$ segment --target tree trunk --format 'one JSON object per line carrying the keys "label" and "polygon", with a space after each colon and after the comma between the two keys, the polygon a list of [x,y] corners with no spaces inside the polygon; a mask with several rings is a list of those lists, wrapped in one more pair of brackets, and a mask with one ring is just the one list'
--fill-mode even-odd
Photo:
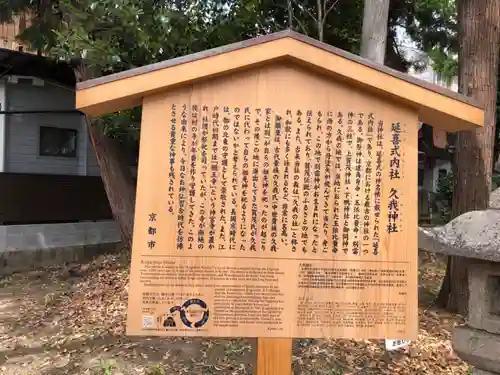
{"label": "tree trunk", "polygon": [[[114,219],[118,223],[121,233],[122,241],[127,248],[131,249],[132,244],[135,204],[136,187],[133,178],[128,162],[121,151],[119,145],[113,140],[103,134],[93,121],[86,117],[86,123],[88,130],[89,136],[95,152],[97,161],[100,168],[100,173]],[[77,81],[83,81],[90,78],[91,73],[83,63],[80,61],[75,63],[74,73]]]}
{"label": "tree trunk", "polygon": [[132,244],[136,189],[130,169],[127,162],[115,141],[102,134],[93,122],[86,118],[89,135],[95,151],[100,170],[101,176],[115,221],[119,224],[123,243],[130,249]]}
{"label": "tree trunk", "polygon": [[450,276],[448,270],[452,269],[451,268],[451,257],[447,257],[447,264],[446,273],[441,285],[441,287],[435,302],[436,306],[443,309],[447,308],[450,294],[450,287],[451,289],[450,282]]}
{"label": "tree trunk", "polygon": [[388,22],[389,6],[390,0],[365,0],[362,30],[361,51],[361,56],[380,64],[384,64],[386,49],[388,26]]}
{"label": "tree trunk", "polygon": [[317,18],[316,22],[317,22],[318,33],[318,37],[319,41],[323,42],[324,38],[324,23],[323,6],[323,1],[328,1],[326,0],[317,0]]}
{"label": "tree trunk", "polygon": [[[458,133],[455,157],[456,183],[451,214],[455,217],[469,211],[487,208],[491,189],[491,180],[493,165],[493,154],[496,117],[497,83],[499,55],[500,31],[500,0],[461,0],[458,4],[458,17],[460,50],[459,55],[459,92],[474,98],[486,111],[484,128],[479,130]],[[448,284],[450,292],[447,301],[448,310],[459,312],[463,314],[467,314],[468,292],[467,259],[459,257],[451,257],[443,285]],[[445,300],[446,290],[441,293],[441,301]]]}

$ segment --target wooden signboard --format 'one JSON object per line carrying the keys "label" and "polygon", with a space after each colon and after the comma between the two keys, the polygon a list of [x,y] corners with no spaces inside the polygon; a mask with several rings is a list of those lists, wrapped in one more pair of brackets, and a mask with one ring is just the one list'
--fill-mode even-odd
{"label": "wooden signboard", "polygon": [[[76,106],[90,114],[97,115],[141,103],[143,107],[133,249],[132,254],[127,332],[132,335],[284,338],[318,338],[322,337],[416,339],[418,329],[417,298],[417,138],[419,119],[450,131],[483,125],[483,111],[455,93],[423,83],[290,31],[80,84]],[[288,353],[290,341],[262,341],[258,347]],[[260,351],[259,358],[275,352]],[[277,369],[265,373],[280,373]]]}
{"label": "wooden signboard", "polygon": [[417,116],[415,112],[294,66],[278,65],[198,84],[146,98],[144,102],[129,309],[128,332],[134,334],[240,337],[415,337],[417,321],[417,232],[417,214]]}

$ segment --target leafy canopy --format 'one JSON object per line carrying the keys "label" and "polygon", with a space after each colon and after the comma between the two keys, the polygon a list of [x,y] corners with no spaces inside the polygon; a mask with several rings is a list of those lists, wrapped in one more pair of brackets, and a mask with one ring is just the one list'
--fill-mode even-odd
{"label": "leafy canopy", "polygon": [[[215,47],[291,27],[312,37],[318,37],[318,0],[0,0],[0,20],[7,20],[24,10],[35,14],[35,22],[18,37],[34,48],[59,59],[84,59],[86,65],[93,76],[105,75]],[[444,73],[454,69],[440,58],[457,49],[456,30],[456,14],[454,2],[450,0],[391,0],[389,20],[389,40],[386,64],[396,69],[405,71],[412,65],[397,47],[396,28],[403,28],[423,50],[430,51],[437,67]],[[323,33],[325,42],[355,53],[359,52],[364,0],[319,0],[323,10],[333,6],[324,19]],[[100,121],[108,134],[121,139],[126,143],[135,142],[138,136],[137,125],[140,121],[140,109],[134,109],[103,117]],[[422,62],[412,62],[416,66],[422,68]],[[292,20],[288,13],[292,6]]]}

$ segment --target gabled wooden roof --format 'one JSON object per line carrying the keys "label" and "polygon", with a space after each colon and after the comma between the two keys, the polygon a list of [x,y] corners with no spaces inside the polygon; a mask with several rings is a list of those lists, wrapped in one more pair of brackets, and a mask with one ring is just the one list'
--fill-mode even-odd
{"label": "gabled wooden roof", "polygon": [[471,129],[483,125],[485,111],[470,98],[370,61],[300,34],[290,31],[280,32],[166,61],[79,83],[76,101],[77,108],[91,115],[100,115],[139,105],[144,97],[180,85],[193,83],[199,80],[282,60],[290,60],[303,65],[308,69],[313,69],[362,87],[372,92],[399,100],[418,110],[420,120],[448,131]]}

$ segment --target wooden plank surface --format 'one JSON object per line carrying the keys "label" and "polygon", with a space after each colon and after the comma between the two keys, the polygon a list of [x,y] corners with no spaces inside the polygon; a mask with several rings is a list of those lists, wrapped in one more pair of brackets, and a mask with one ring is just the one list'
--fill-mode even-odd
{"label": "wooden plank surface", "polygon": [[258,340],[257,363],[257,375],[290,375],[292,370],[292,339],[272,339],[260,338]]}
{"label": "wooden plank surface", "polygon": [[414,110],[326,77],[308,72],[293,65],[277,65],[195,85],[146,99],[143,112],[127,329],[131,335],[285,338],[312,338],[319,337],[416,339],[417,330],[417,115]]}

